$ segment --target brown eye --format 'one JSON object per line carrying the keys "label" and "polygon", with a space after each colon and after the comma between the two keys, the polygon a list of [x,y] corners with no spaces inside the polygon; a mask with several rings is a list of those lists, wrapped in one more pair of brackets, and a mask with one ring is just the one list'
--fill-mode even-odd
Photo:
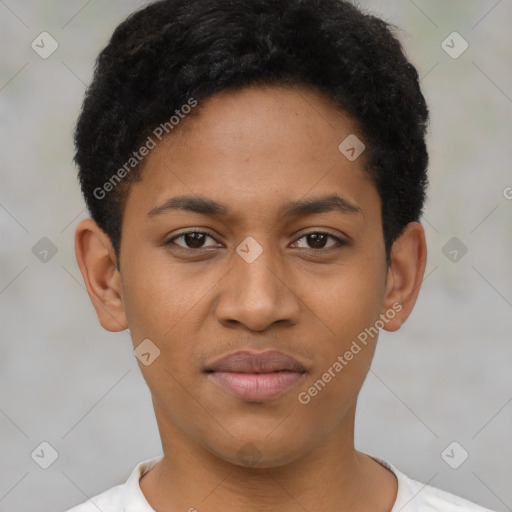
{"label": "brown eye", "polygon": [[[312,232],[306,234],[299,238],[296,244],[301,240],[305,239],[307,244],[305,248],[309,248],[315,250],[327,250],[339,246],[346,245],[346,242],[328,233],[318,232]],[[335,243],[328,246],[326,246],[329,239],[335,240]]]}
{"label": "brown eye", "polygon": [[328,238],[329,238],[328,235],[321,233],[314,233],[306,236],[307,241],[309,245],[313,248],[318,249],[324,248]]}
{"label": "brown eye", "polygon": [[[213,240],[213,237],[207,233],[203,232],[194,231],[192,232],[183,233],[172,238],[166,242],[166,245],[170,245],[174,244],[179,246],[180,248],[189,249],[201,249],[207,247],[213,247],[211,246],[204,246],[205,241],[209,238]],[[176,243],[177,240],[182,240],[184,244]]]}
{"label": "brown eye", "polygon": [[205,239],[205,235],[202,233],[189,233],[185,235],[183,235],[183,238],[187,246],[191,248],[201,248],[204,243]]}

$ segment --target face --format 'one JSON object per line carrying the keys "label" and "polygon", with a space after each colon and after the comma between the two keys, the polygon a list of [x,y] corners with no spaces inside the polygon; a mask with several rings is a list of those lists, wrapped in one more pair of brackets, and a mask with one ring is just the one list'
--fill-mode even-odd
{"label": "face", "polygon": [[[150,152],[143,162],[142,179],[132,185],[124,212],[120,261],[120,304],[136,348],[144,341],[145,364],[138,363],[150,390],[164,444],[166,436],[180,437],[228,461],[267,468],[287,463],[351,429],[358,394],[370,366],[379,327],[396,330],[401,308],[392,292],[391,271],[386,267],[379,194],[364,170],[364,153],[352,162],[337,148],[350,134],[358,135],[357,126],[320,94],[303,88],[253,88],[213,96],[199,106],[200,116],[183,120],[177,130]],[[241,351],[254,355],[273,350],[293,358],[297,366],[293,371],[279,358],[269,359],[281,367],[260,373],[232,372],[214,365],[220,358]]]}

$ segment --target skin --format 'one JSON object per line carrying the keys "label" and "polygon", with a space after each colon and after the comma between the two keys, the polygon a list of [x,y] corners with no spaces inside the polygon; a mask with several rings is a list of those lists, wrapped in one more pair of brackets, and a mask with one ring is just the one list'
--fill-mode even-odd
{"label": "skin", "polygon": [[[386,267],[379,194],[364,170],[364,154],[351,163],[337,148],[349,134],[358,134],[357,125],[319,93],[307,88],[249,87],[236,92],[217,94],[198,106],[200,115],[187,118],[143,160],[142,179],[131,186],[123,219],[119,267],[108,236],[89,218],[78,224],[75,246],[79,267],[103,328],[113,332],[129,328],[134,346],[149,338],[160,350],[160,355],[148,366],[138,363],[151,392],[165,458],[140,479],[141,490],[157,512],[195,509],[202,511],[364,511],[390,511],[396,498],[397,482],[393,473],[354,447],[354,422],[357,397],[372,362],[377,335],[306,405],[299,402],[298,394],[309,389],[349,348],[358,335],[398,304],[402,307],[382,328],[395,332],[408,317],[417,299],[425,268],[426,246],[424,229],[418,222],[409,223],[392,247],[390,267]],[[230,395],[209,380],[202,370],[217,358],[241,349],[278,349],[298,359],[308,370],[299,385],[277,398],[266,402],[248,402]],[[286,218],[279,215],[279,208],[291,201],[337,194],[362,210],[358,213],[331,211]],[[147,213],[173,197],[188,194],[225,203],[230,214],[215,216],[184,210],[170,210],[148,218]],[[235,251],[249,235],[262,247],[262,253],[250,264]],[[167,246],[164,242],[193,228],[211,235],[199,241],[184,236]],[[348,243],[339,247],[335,239],[305,237],[309,233],[328,233]]]}

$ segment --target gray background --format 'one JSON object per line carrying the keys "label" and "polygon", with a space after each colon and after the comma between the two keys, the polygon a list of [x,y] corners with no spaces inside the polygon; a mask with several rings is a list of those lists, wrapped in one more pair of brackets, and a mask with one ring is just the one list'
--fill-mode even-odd
{"label": "gray background", "polygon": [[[419,72],[432,117],[429,137],[431,187],[423,221],[426,228],[429,254],[425,280],[414,313],[398,333],[382,333],[373,368],[362,391],[358,410],[356,444],[361,450],[388,460],[411,477],[452,492],[499,511],[512,510],[512,348],[511,339],[512,317],[512,199],[512,172],[512,143],[511,0],[387,1],[368,0],[359,3],[402,28],[400,37]],[[160,444],[148,391],[136,365],[127,332],[112,335],[101,328],[90,303],[75,260],[73,245],[74,228],[86,214],[76,179],[71,134],[95,58],[121,19],[144,2],[133,0],[48,1],[0,0],[0,125],[2,145],[0,203],[1,251],[0,297],[2,335],[0,365],[0,511],[61,511],[124,480],[138,461],[160,454]],[[30,44],[44,30],[58,40],[59,48],[47,59],[40,58]],[[44,471],[30,456],[42,441],[48,441],[59,454],[54,464]],[[470,44],[457,60],[449,56],[440,44],[455,30]],[[58,252],[45,263],[31,251],[43,236],[51,240]],[[447,465],[440,454],[454,440],[461,446],[449,453],[456,463],[466,449],[470,457],[456,470]],[[443,247],[453,237],[458,237],[458,261],[451,261]],[[460,243],[469,249],[461,259]]]}

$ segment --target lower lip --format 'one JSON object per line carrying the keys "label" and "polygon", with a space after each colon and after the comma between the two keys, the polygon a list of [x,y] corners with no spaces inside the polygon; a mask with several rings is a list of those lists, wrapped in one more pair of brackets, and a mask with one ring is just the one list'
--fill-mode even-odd
{"label": "lower lip", "polygon": [[276,398],[297,385],[304,375],[304,373],[289,371],[281,371],[269,373],[247,373],[225,372],[212,372],[208,376],[229,393],[237,397],[246,401],[260,401],[271,400]]}

